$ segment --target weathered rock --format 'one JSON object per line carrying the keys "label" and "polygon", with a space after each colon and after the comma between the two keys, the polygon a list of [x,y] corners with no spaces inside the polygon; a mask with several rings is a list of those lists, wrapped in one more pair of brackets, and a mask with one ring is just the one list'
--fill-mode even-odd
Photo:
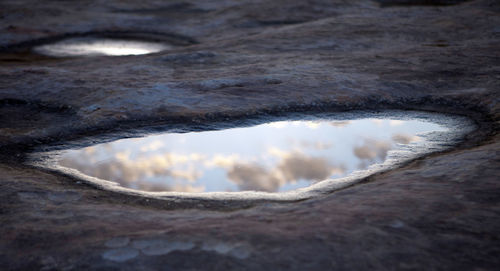
{"label": "weathered rock", "polygon": [[470,0],[374,0],[379,3],[383,6],[419,6],[419,5],[423,6],[427,5],[430,6],[451,5],[459,4]]}
{"label": "weathered rock", "polygon": [[[317,269],[363,270],[382,269],[457,269],[496,270],[500,262],[500,192],[499,177],[500,139],[498,135],[500,116],[499,96],[500,80],[500,3],[492,0],[462,1],[432,1],[446,6],[423,7],[414,5],[381,7],[385,4],[427,3],[431,1],[224,1],[187,1],[170,4],[154,1],[23,1],[0,3],[0,194],[0,270],[118,269],[123,270],[251,269],[292,270]],[[152,130],[151,126],[176,127],[180,129],[220,128],[243,119],[290,112],[363,110],[412,109],[465,115],[475,120],[479,128],[451,151],[430,155],[392,171],[375,175],[352,187],[318,198],[292,203],[230,201],[191,202],[177,199],[158,200],[100,190],[68,176],[31,167],[22,163],[25,152],[35,148],[60,147],[110,139]],[[30,53],[29,46],[81,35],[114,35],[125,33],[130,38],[159,39],[177,46],[172,50],[145,56],[74,58],[51,58]]]}

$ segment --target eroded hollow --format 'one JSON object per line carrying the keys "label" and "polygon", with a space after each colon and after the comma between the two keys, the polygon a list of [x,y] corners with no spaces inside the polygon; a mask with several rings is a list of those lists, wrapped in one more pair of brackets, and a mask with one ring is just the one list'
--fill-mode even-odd
{"label": "eroded hollow", "polygon": [[171,49],[173,46],[165,43],[158,42],[134,40],[108,38],[86,37],[76,37],[62,40],[52,43],[44,44],[33,47],[33,52],[43,55],[54,57],[78,57],[101,56],[111,56],[138,55],[149,54]]}
{"label": "eroded hollow", "polygon": [[[422,114],[414,118],[397,116],[387,117],[376,116],[370,118],[333,120],[325,116],[289,121],[277,121],[254,126],[202,132],[156,134],[140,138],[124,139],[78,149],[65,150],[51,154],[53,162],[49,167],[64,171],[76,172],[82,176],[90,176],[88,180],[99,184],[100,180],[108,180],[116,183],[125,190],[131,189],[149,192],[230,192],[247,191],[295,193],[294,197],[301,193],[308,193],[312,190],[329,191],[351,184],[359,178],[423,154],[441,149],[453,144],[470,128],[470,124],[464,125],[464,120],[453,117]],[[104,182],[104,186],[116,190]]]}

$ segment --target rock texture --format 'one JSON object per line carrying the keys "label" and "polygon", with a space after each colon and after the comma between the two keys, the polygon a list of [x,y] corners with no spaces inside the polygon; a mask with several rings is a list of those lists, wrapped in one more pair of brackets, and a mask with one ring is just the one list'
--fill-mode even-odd
{"label": "rock texture", "polygon": [[[500,137],[498,133],[500,114],[500,4],[493,0],[459,1],[321,1],[184,1],[167,3],[163,1],[22,1],[0,2],[0,269],[5,270],[115,270],[219,270],[223,269],[274,270],[347,270],[398,269],[495,270],[500,263],[500,187],[499,183]],[[314,199],[288,203],[207,202],[194,204],[177,200],[156,200],[99,190],[67,176],[24,165],[25,153],[36,148],[56,148],[105,140],[126,136],[161,126],[192,130],[223,127],[229,123],[297,112],[311,112],[384,109],[419,110],[466,115],[476,121],[479,128],[451,151],[425,157],[396,170],[371,176],[358,185]],[[55,59],[30,53],[31,46],[75,36],[89,35],[135,38],[168,42],[176,46],[173,50],[145,56],[74,58]]]}

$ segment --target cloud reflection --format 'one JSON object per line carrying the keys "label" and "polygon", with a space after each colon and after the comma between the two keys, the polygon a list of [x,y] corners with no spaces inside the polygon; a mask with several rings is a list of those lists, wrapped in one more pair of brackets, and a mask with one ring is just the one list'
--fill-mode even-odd
{"label": "cloud reflection", "polygon": [[169,191],[174,189],[165,182],[148,182],[143,180],[149,177],[162,177],[187,182],[187,185],[181,185],[174,182],[175,191],[198,191],[203,190],[199,187],[194,187],[188,183],[192,183],[202,175],[201,171],[190,168],[183,170],[174,168],[181,164],[186,164],[199,161],[204,157],[200,154],[180,155],[172,153],[167,153],[149,156],[139,156],[137,159],[131,160],[129,151],[116,152],[114,149],[103,147],[100,151],[105,152],[108,157],[112,157],[115,159],[109,159],[95,163],[98,154],[97,150],[80,152],[78,160],[73,157],[65,157],[61,159],[59,163],[63,166],[76,169],[85,174],[107,180],[117,182],[126,187],[149,191]]}
{"label": "cloud reflection", "polygon": [[391,148],[391,142],[371,139],[366,139],[361,146],[354,147],[354,153],[359,159],[364,160],[383,160],[387,157],[387,153]]}
{"label": "cloud reflection", "polygon": [[363,144],[361,146],[357,146],[353,148],[353,152],[357,158],[359,158],[361,161],[358,167],[361,168],[367,168],[371,164],[378,162],[383,162],[386,158],[389,150],[394,149],[394,143],[403,144],[408,144],[420,140],[419,137],[406,134],[402,133],[398,133],[391,136],[392,141],[388,140],[365,139]]}
{"label": "cloud reflection", "polygon": [[[118,152],[108,148],[103,148],[99,151],[104,151],[109,156],[115,158],[91,164],[87,161],[96,161],[97,150],[81,152],[78,160],[68,156],[58,162],[63,166],[76,169],[85,174],[96,177],[117,182],[126,187],[149,191],[167,191],[200,192],[204,191],[204,186],[193,186],[192,184],[203,175],[203,171],[194,169],[196,164],[200,164],[206,167],[217,167],[225,170],[228,180],[236,184],[239,190],[245,191],[252,190],[259,191],[276,192],[284,185],[288,183],[294,183],[300,180],[319,181],[326,179],[335,174],[344,174],[344,166],[336,165],[324,157],[312,157],[296,151],[287,152],[276,149],[269,150],[269,154],[278,158],[278,162],[274,168],[268,168],[256,162],[242,162],[238,155],[215,155],[210,158],[199,154],[182,155],[171,153],[166,153],[149,156],[140,156],[134,160],[130,158],[130,152],[126,151]],[[150,177],[164,177],[179,181],[183,184],[173,182],[153,182],[143,181]],[[188,169],[182,170],[174,169],[180,165],[188,165]]]}
{"label": "cloud reflection", "polygon": [[374,163],[383,162],[387,157],[389,150],[396,148],[401,144],[408,144],[421,139],[411,133],[430,130],[409,128],[405,122],[391,120],[367,119],[340,122],[326,121],[303,121],[279,122],[247,128],[232,129],[208,133],[168,134],[149,137],[145,140],[137,138],[93,146],[80,150],[66,151],[59,161],[60,165],[76,169],[85,174],[99,178],[116,182],[125,187],[148,191],[169,191],[192,192],[215,191],[246,191],[251,190],[273,192],[291,190],[306,186],[312,183],[335,177],[341,177],[358,168],[365,168]]}
{"label": "cloud reflection", "polygon": [[345,169],[341,166],[335,165],[325,158],[308,156],[298,152],[280,152],[281,159],[276,167],[269,169],[257,163],[235,163],[228,167],[228,179],[237,184],[239,189],[244,191],[249,190],[272,192],[278,191],[280,187],[288,183],[293,183],[300,180],[319,181],[329,178],[332,174],[342,174]]}
{"label": "cloud reflection", "polygon": [[393,141],[400,144],[408,144],[412,142],[418,141],[421,139],[417,136],[414,136],[406,134],[400,133],[392,135],[392,139]]}
{"label": "cloud reflection", "polygon": [[341,128],[344,127],[349,126],[347,125],[351,124],[351,121],[336,121],[328,123],[332,126]]}
{"label": "cloud reflection", "polygon": [[333,146],[333,144],[328,142],[314,141],[302,141],[298,144],[301,148],[319,150],[324,150],[331,149]]}

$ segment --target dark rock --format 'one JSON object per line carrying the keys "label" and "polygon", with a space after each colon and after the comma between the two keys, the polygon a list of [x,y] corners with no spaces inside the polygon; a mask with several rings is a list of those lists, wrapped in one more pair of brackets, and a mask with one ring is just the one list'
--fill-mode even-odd
{"label": "dark rock", "polygon": [[441,6],[454,5],[469,1],[471,0],[373,0],[379,3],[383,6]]}
{"label": "dark rock", "polygon": [[[456,1],[376,1],[349,0],[323,1],[188,1],[166,4],[155,1],[37,1],[22,0],[0,2],[0,173],[0,270],[330,270],[438,269],[443,270],[496,270],[500,264],[499,124],[500,118],[499,49],[500,2],[490,0]],[[74,177],[30,166],[23,162],[26,151],[39,148],[53,149],[86,145],[168,128],[179,132],[257,123],[270,116],[281,116],[295,112],[364,110],[418,110],[463,115],[475,120],[479,128],[451,150],[421,158],[391,171],[374,175],[351,187],[324,196],[296,202],[281,202],[237,200],[211,200],[197,201],[174,198],[163,200],[113,192],[91,186]],[[150,55],[134,56],[58,59],[31,54],[30,46],[81,33],[112,33],[147,39],[160,37],[179,41],[175,49]],[[442,5],[438,7],[423,7],[419,5]]]}

